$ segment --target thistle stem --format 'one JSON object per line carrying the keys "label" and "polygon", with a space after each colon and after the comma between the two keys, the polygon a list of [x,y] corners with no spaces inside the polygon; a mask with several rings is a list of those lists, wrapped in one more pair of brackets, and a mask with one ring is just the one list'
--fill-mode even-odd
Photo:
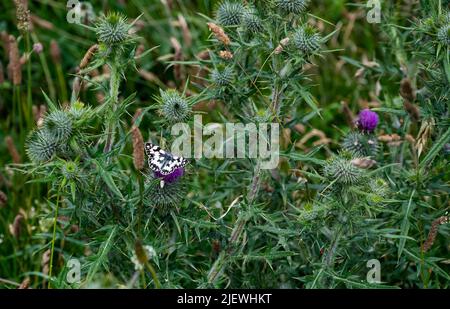
{"label": "thistle stem", "polygon": [[49,265],[49,279],[48,286],[49,290],[51,286],[51,279],[53,267],[53,263],[54,251],[56,235],[56,228],[58,216],[59,208],[59,200],[60,192],[62,185],[62,183],[58,188],[57,196],[56,197],[55,214],[53,224],[53,232],[51,244],[51,251]]}
{"label": "thistle stem", "polygon": [[106,141],[104,149],[104,153],[108,153],[111,151],[115,136],[116,126],[116,121],[117,117],[115,114],[117,110],[119,101],[119,89],[121,77],[121,72],[116,60],[111,65],[111,70],[109,96],[111,108],[111,114],[109,118],[109,122],[107,123],[106,130]]}

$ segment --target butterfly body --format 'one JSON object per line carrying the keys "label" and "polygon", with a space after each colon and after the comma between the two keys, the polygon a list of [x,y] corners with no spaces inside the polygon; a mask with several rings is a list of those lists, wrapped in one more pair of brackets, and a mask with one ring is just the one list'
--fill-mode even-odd
{"label": "butterfly body", "polygon": [[178,169],[183,167],[189,162],[182,157],[175,156],[170,153],[165,151],[158,146],[150,143],[145,143],[145,151],[148,156],[148,161],[149,165],[153,172],[166,176],[171,174]]}

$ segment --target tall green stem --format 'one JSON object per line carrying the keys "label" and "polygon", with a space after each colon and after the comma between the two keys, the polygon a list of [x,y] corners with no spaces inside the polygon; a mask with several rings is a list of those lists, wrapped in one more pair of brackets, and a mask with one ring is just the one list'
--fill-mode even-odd
{"label": "tall green stem", "polygon": [[55,213],[53,224],[53,232],[51,244],[51,251],[49,265],[49,277],[48,288],[52,287],[51,286],[51,279],[53,267],[53,263],[54,251],[56,235],[56,229],[58,216],[59,208],[59,200],[60,192],[62,185],[61,183],[61,186],[59,186],[56,198]]}
{"label": "tall green stem", "polygon": [[104,153],[107,153],[111,151],[115,136],[117,124],[116,123],[116,119],[118,119],[116,112],[118,108],[119,98],[119,89],[121,78],[121,71],[116,60],[111,65],[109,97],[110,102],[109,103],[111,107],[111,111],[106,128],[106,141],[104,149]]}

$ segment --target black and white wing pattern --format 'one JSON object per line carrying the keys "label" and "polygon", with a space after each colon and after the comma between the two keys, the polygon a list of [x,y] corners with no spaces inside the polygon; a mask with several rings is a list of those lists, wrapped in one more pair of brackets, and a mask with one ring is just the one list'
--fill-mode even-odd
{"label": "black and white wing pattern", "polygon": [[168,175],[178,168],[185,166],[188,162],[185,158],[175,156],[170,153],[163,150],[158,146],[150,143],[145,143],[145,151],[148,156],[148,162],[150,167],[154,172],[158,172],[164,175]]}

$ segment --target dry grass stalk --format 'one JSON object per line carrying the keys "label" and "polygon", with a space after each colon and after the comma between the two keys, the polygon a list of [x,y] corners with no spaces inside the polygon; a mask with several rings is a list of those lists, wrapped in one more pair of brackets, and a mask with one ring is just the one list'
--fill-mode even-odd
{"label": "dry grass stalk", "polygon": [[423,245],[422,248],[422,252],[427,252],[433,245],[435,241],[437,235],[438,229],[441,224],[445,224],[449,222],[449,217],[447,216],[442,216],[442,217],[435,219],[432,223],[427,239]]}
{"label": "dry grass stalk", "polygon": [[12,236],[16,239],[17,239],[20,237],[22,230],[22,225],[24,220],[24,216],[20,213],[18,214],[17,214],[12,224],[9,225],[9,229]]}
{"label": "dry grass stalk", "polygon": [[20,57],[19,53],[18,44],[14,36],[10,35],[9,38],[9,46],[8,44],[9,52],[9,61],[8,70],[10,77],[12,80],[13,85],[20,85],[22,81],[22,68],[20,62]]}
{"label": "dry grass stalk", "polygon": [[186,20],[183,15],[179,14],[178,17],[178,23],[182,30],[183,40],[186,47],[190,47],[192,44],[192,36],[187,24]]}
{"label": "dry grass stalk", "polygon": [[30,12],[28,9],[28,1],[26,0],[14,0],[14,5],[15,3],[16,8],[17,26],[20,31],[25,32],[29,31],[31,26],[30,17]]}
{"label": "dry grass stalk", "polygon": [[4,75],[4,71],[2,62],[0,60],[0,84],[4,83],[5,80]]}
{"label": "dry grass stalk", "polygon": [[3,208],[5,205],[6,207],[6,205],[8,201],[7,195],[2,191],[0,191],[0,208]]}
{"label": "dry grass stalk", "polygon": [[144,167],[145,162],[144,149],[144,144],[143,137],[138,127],[133,125],[131,132],[132,133],[133,155],[133,159],[134,167],[138,170],[142,170]]}
{"label": "dry grass stalk", "polygon": [[377,163],[376,161],[369,158],[370,157],[367,157],[363,158],[356,158],[351,161],[352,164],[357,167],[363,169],[368,169],[372,167]]}
{"label": "dry grass stalk", "polygon": [[417,151],[419,158],[423,151],[432,133],[433,128],[435,124],[434,119],[432,118],[425,121],[423,121],[416,139],[416,143],[415,147]]}
{"label": "dry grass stalk", "polygon": [[54,27],[53,23],[50,22],[39,17],[35,15],[31,15],[31,20],[33,25],[36,25],[44,29],[49,30],[53,30],[54,28]]}
{"label": "dry grass stalk", "polygon": [[287,37],[283,39],[282,39],[277,47],[275,48],[274,53],[276,54],[280,54],[289,43],[290,39]]}
{"label": "dry grass stalk", "polygon": [[60,64],[61,62],[61,52],[58,43],[54,40],[52,40],[50,44],[50,53],[52,60],[54,64]]}
{"label": "dry grass stalk", "polygon": [[211,22],[207,23],[207,24],[210,30],[211,31],[212,31],[217,39],[225,45],[227,46],[230,45],[231,41],[227,34],[224,31],[221,27]]}
{"label": "dry grass stalk", "polygon": [[19,289],[29,289],[30,284],[30,280],[29,278],[25,278],[22,282],[18,288]]}
{"label": "dry grass stalk", "polygon": [[84,69],[91,61],[93,56],[98,49],[98,45],[97,44],[93,44],[88,50],[81,61],[79,67],[80,70]]}
{"label": "dry grass stalk", "polygon": [[22,162],[21,159],[20,155],[17,149],[11,136],[7,136],[6,138],[5,136],[5,143],[7,147],[8,151],[12,158],[13,162],[13,163],[18,164]]}
{"label": "dry grass stalk", "polygon": [[[174,37],[171,37],[170,40],[171,44],[174,49],[175,53],[173,58],[175,62],[178,62],[183,60],[182,50],[181,45],[178,40]],[[174,66],[174,74],[175,80],[179,81],[180,82],[184,81],[181,65],[179,63],[175,63]]]}

